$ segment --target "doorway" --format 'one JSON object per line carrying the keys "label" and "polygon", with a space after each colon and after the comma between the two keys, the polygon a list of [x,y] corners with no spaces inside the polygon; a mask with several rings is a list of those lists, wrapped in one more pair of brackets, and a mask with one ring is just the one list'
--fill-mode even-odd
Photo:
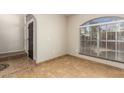
{"label": "doorway", "polygon": [[37,24],[35,16],[31,14],[27,14],[25,17],[25,32],[24,35],[25,33],[24,37],[25,35],[25,41],[24,39],[25,43],[25,47],[24,45],[25,49],[26,53],[27,53],[28,57],[35,61],[36,61],[37,57],[37,51],[36,53],[37,49],[36,51],[37,47],[37,41],[36,43],[37,37],[37,33],[36,35],[37,31]]}
{"label": "doorway", "polygon": [[32,60],[33,58],[33,24],[35,23],[31,22],[30,22],[28,26],[28,33],[29,31],[28,35],[29,39],[28,37],[28,55]]}

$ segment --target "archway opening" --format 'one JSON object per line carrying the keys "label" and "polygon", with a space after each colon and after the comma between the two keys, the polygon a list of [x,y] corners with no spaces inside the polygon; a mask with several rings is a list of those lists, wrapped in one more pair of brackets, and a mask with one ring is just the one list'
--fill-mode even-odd
{"label": "archway opening", "polygon": [[37,46],[36,41],[36,20],[35,16],[31,14],[27,14],[25,17],[26,30],[24,31],[26,31],[25,34],[25,50],[27,54],[31,59],[36,60],[37,55],[35,54],[37,54],[36,51],[36,44]]}

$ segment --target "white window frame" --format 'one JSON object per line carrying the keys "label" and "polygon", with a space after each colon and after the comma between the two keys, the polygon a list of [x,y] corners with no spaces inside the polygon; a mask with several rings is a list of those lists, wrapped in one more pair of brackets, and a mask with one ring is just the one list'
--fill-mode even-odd
{"label": "white window frame", "polygon": [[[119,24],[123,22],[124,24],[124,20],[118,20],[120,21],[116,21],[106,22],[94,24],[84,25],[82,26],[81,24],[80,29],[82,28],[86,28],[84,27],[88,28],[86,27],[98,26],[112,24]],[[115,44],[115,48],[116,54],[115,53],[116,57],[116,59],[117,59],[117,50],[118,52],[117,47],[117,41],[121,42],[119,41],[124,42],[121,40],[117,40],[117,30],[115,33],[115,42],[116,40]],[[120,29],[120,25],[118,25],[118,32],[122,31]],[[97,44],[97,48],[99,48],[99,44]],[[100,36],[98,36],[97,39],[100,39],[98,37]],[[117,60],[115,60],[115,61],[119,61]],[[108,41],[107,39],[106,42]],[[98,35],[100,34],[96,34]],[[81,35],[81,32],[80,33]],[[106,33],[106,35],[107,35],[107,34]],[[97,41],[97,43],[98,43],[98,42]],[[81,46],[80,47],[81,49]],[[99,57],[99,56],[98,55],[98,57]],[[106,59],[106,58],[105,57],[105,59]]]}

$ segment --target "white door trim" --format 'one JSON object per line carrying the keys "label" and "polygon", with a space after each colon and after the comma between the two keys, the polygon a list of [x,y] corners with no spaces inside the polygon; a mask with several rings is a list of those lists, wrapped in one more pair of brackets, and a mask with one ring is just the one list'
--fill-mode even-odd
{"label": "white door trim", "polygon": [[28,41],[29,43],[28,38],[29,38],[28,35],[29,31],[28,30],[28,26],[32,21],[33,23],[33,60],[36,60],[36,23],[34,18],[31,18],[26,24],[26,30],[25,37],[26,35],[25,41],[26,39],[25,43],[26,41],[25,45],[26,43],[25,48],[25,50],[28,55]]}

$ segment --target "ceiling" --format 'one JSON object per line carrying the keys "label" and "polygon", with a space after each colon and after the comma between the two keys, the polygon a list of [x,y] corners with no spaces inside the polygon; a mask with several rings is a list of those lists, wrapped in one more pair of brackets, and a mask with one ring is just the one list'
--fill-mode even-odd
{"label": "ceiling", "polygon": [[62,14],[66,16],[71,16],[76,14]]}

